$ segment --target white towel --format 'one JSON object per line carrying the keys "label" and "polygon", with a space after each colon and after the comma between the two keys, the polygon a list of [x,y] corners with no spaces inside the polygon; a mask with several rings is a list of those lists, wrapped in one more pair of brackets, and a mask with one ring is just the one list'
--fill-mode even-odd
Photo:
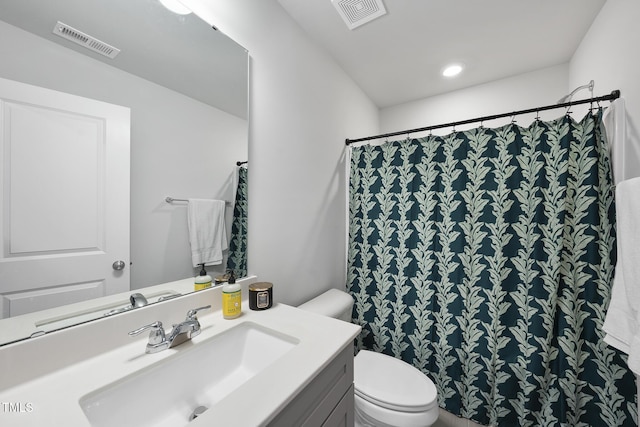
{"label": "white towel", "polygon": [[[626,209],[623,205],[637,197],[632,195],[626,202],[624,198],[629,196],[624,194],[631,182],[617,187],[616,192],[617,222],[617,246],[618,260],[612,290],[611,300],[603,327],[605,334],[604,340],[610,345],[628,354],[634,332],[637,328],[637,306],[631,305],[627,295],[627,286],[632,285],[625,282],[623,270],[623,259],[628,255],[621,242],[628,238],[620,225],[629,219],[623,217]],[[605,113],[604,122],[611,154],[611,159],[615,184],[640,176],[640,146],[631,133],[626,121],[627,116],[624,99],[620,98],[611,103]]]}
{"label": "white towel", "polygon": [[[636,299],[640,290],[640,276],[633,272],[635,266],[640,260],[632,258],[638,254],[633,245],[638,236],[631,234],[640,222],[640,212],[635,201],[640,195],[640,187],[636,177],[640,176],[640,138],[634,128],[627,125],[627,115],[624,99],[620,98],[612,102],[605,115],[604,120],[611,156],[614,180],[616,184],[617,250],[618,257],[610,302],[603,327],[605,333],[604,342],[628,354],[628,366],[636,375],[637,388],[640,394],[640,338],[638,309],[640,309],[640,301]],[[640,411],[640,401],[637,407]],[[627,229],[630,224],[632,230]]]}
{"label": "white towel", "polygon": [[225,202],[219,200],[197,199],[188,199],[188,224],[193,266],[196,267],[200,264],[213,265],[221,264],[223,259],[223,251],[227,249],[227,238],[225,226]]}
{"label": "white towel", "polygon": [[603,327],[606,333],[605,342],[629,354],[629,367],[636,373],[640,373],[640,338],[638,310],[640,306],[640,244],[640,182],[640,178],[635,178],[618,183],[616,190],[617,240],[618,258],[612,292],[612,296]]}

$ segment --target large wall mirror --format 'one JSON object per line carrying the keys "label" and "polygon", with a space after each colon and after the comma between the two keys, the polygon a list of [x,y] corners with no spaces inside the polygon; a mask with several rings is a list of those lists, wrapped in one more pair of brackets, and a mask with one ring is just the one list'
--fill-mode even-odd
{"label": "large wall mirror", "polygon": [[[82,222],[86,211],[97,212],[99,230],[108,229],[114,222],[102,214],[111,210],[129,219],[116,231],[128,234],[127,254],[109,259],[107,276],[127,276],[126,292],[143,294],[150,287],[196,276],[199,270],[193,266],[187,221],[187,203],[181,201],[167,202],[167,197],[184,200],[194,198],[226,201],[225,221],[230,238],[239,162],[248,162],[248,51],[193,14],[181,15],[171,12],[156,0],[0,0],[0,78],[10,89],[14,83],[44,90],[47,98],[67,98],[119,107],[129,112],[127,130],[130,142],[126,152],[117,154],[122,168],[116,179],[128,179],[125,189],[111,196],[101,181],[97,187],[104,200],[96,203],[94,192],[82,200],[81,190],[73,189],[53,198],[48,193],[61,190],[62,182],[76,183],[75,170],[81,156],[107,156],[98,142],[96,152],[76,149],[62,136],[59,146],[43,149],[18,149],[31,132],[15,132],[22,118],[34,118],[34,124],[25,126],[43,134],[49,131],[47,119],[39,120],[39,105],[13,99],[11,89],[0,97],[0,158],[2,162],[0,222],[2,243],[0,273],[0,345],[26,337],[2,334],[11,328],[4,323],[32,314],[36,310],[45,310],[111,295],[96,272],[96,280],[81,283],[72,278],[72,272],[92,268],[91,253],[113,248],[101,235],[95,239],[95,223],[84,234],[77,232],[78,247],[73,247],[66,253],[57,249],[48,252],[43,241],[67,227]],[[47,263],[49,259],[82,254],[87,260],[78,267],[63,265],[71,279],[59,283]],[[78,116],[90,118],[87,129],[103,129],[103,119],[95,119],[93,112],[78,111]],[[21,187],[29,168],[47,171],[35,182]],[[99,41],[91,50],[70,39],[87,36]],[[226,261],[206,268],[211,276],[223,275],[226,270]],[[30,262],[36,259],[45,260],[45,267],[32,268]],[[31,288],[21,289],[17,278],[31,282]],[[116,198],[125,200],[125,208],[113,208]],[[55,212],[70,224],[48,218]],[[24,212],[34,212],[33,218],[27,220]],[[112,57],[111,47],[119,50],[116,57]],[[57,113],[56,107],[41,110]],[[116,163],[105,160],[105,168]],[[70,175],[60,182],[58,175]],[[67,38],[54,33],[57,28]]]}

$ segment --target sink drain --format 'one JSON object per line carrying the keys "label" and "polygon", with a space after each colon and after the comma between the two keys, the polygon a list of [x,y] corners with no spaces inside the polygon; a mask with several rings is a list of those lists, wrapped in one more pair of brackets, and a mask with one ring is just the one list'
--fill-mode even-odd
{"label": "sink drain", "polygon": [[208,408],[204,406],[199,406],[193,411],[189,418],[189,422],[193,420],[204,413]]}

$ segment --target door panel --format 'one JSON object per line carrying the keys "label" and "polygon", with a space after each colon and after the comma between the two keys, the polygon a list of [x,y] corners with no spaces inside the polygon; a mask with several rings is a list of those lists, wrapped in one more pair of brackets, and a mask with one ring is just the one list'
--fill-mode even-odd
{"label": "door panel", "polygon": [[104,121],[98,118],[80,116],[38,107],[7,102],[5,106],[5,116],[10,127],[6,141],[10,154],[4,167],[9,169],[9,185],[7,197],[10,205],[10,254],[25,254],[60,250],[65,251],[88,249],[100,250],[104,248],[104,212],[100,204],[103,200],[103,175],[96,166],[104,166]]}

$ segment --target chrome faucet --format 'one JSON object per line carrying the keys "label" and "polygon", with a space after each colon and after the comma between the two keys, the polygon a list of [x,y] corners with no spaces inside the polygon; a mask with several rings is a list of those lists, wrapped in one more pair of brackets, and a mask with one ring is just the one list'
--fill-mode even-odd
{"label": "chrome faucet", "polygon": [[157,321],[139,328],[128,333],[131,337],[139,334],[146,330],[150,330],[149,339],[146,348],[146,353],[155,353],[165,349],[174,347],[187,341],[201,333],[201,326],[196,315],[199,311],[211,308],[211,305],[206,306],[194,309],[188,311],[185,321],[181,323],[173,325],[172,329],[167,336],[161,322]]}
{"label": "chrome faucet", "polygon": [[113,309],[103,314],[103,316],[109,316],[131,310],[133,309],[142,307],[147,305],[148,303],[147,299],[140,293],[134,293],[130,295],[130,305],[124,307]]}
{"label": "chrome faucet", "polygon": [[134,293],[130,295],[130,299],[131,307],[133,308],[137,308],[142,307],[148,304],[148,302],[146,298],[140,293]]}

